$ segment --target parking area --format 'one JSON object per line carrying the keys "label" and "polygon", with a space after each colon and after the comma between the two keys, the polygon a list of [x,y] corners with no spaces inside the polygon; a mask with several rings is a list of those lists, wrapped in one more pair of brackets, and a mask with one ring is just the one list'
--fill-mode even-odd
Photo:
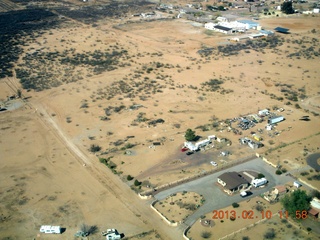
{"label": "parking area", "polygon": [[273,187],[277,185],[284,184],[288,182],[293,180],[290,176],[280,175],[280,176],[275,174],[275,169],[269,165],[259,158],[243,163],[221,171],[204,177],[172,188],[161,192],[154,196],[156,199],[161,200],[172,194],[183,191],[194,192],[203,195],[206,201],[194,214],[190,216],[185,220],[185,224],[191,226],[200,216],[205,214],[211,211],[216,209],[220,209],[226,207],[230,205],[234,202],[239,202],[244,200],[239,193],[232,196],[228,195],[220,189],[220,188],[217,184],[217,177],[221,175],[222,173],[232,171],[255,171],[264,174],[268,181],[268,185],[263,188],[252,189],[252,195],[247,197],[249,199],[271,189]]}

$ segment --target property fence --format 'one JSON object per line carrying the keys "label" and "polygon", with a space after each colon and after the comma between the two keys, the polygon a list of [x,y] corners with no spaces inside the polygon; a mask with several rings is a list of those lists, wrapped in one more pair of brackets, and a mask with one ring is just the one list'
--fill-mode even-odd
{"label": "property fence", "polygon": [[140,198],[144,199],[148,199],[147,196],[152,196],[160,192],[179,185],[195,180],[220,171],[248,161],[252,160],[256,158],[256,154],[251,156],[240,159],[236,161],[233,161],[215,169],[208,171],[192,176],[181,179],[174,182],[169,183],[156,187],[151,190],[145,191],[139,194]]}

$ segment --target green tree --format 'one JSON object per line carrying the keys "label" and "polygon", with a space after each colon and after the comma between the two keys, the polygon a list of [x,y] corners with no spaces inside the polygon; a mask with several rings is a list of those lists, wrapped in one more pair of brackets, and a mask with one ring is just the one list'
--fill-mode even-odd
{"label": "green tree", "polygon": [[186,133],[185,134],[185,139],[188,141],[193,141],[195,140],[197,136],[196,137],[195,131],[191,130],[192,129],[187,129]]}
{"label": "green tree", "polygon": [[292,2],[290,1],[286,2],[282,2],[284,3],[281,5],[281,11],[286,14],[293,14],[294,12],[293,5],[292,7]]}
{"label": "green tree", "polygon": [[281,202],[283,206],[288,212],[289,216],[291,216],[294,220],[296,217],[296,215],[297,211],[301,211],[300,212],[308,210],[310,205],[311,197],[307,195],[306,191],[304,191],[299,189],[295,191],[288,195],[285,195],[281,200]]}

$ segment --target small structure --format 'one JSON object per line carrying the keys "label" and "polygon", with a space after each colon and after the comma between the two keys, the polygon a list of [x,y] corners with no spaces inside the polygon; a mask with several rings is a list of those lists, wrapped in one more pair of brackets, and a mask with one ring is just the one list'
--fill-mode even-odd
{"label": "small structure", "polygon": [[231,195],[232,194],[243,189],[245,189],[249,186],[249,182],[238,173],[236,172],[225,172],[217,178],[218,183],[222,185],[224,189],[224,191]]}
{"label": "small structure", "polygon": [[43,233],[57,234],[61,234],[61,227],[59,226],[43,225],[40,228],[40,232]]}
{"label": "small structure", "polygon": [[271,190],[265,193],[264,194],[264,199],[271,203],[277,202],[281,196],[285,195],[287,192],[288,191],[286,187],[282,185],[278,185],[280,186],[276,186]]}
{"label": "small structure", "polygon": [[268,124],[275,124],[280,122],[286,119],[282,116],[274,116],[276,117],[272,117],[268,119]]}
{"label": "small structure", "polygon": [[289,29],[280,27],[276,27],[274,30],[277,32],[285,34],[288,34],[289,33]]}
{"label": "small structure", "polygon": [[269,124],[267,125],[265,126],[267,127],[265,127],[267,131],[269,131],[273,129],[273,126]]}
{"label": "small structure", "polygon": [[298,182],[299,181],[294,181],[293,186],[297,188],[298,188],[302,186],[303,185]]}
{"label": "small structure", "polygon": [[106,235],[106,239],[109,240],[116,240],[121,239],[121,233],[120,235],[116,229],[108,229]]}
{"label": "small structure", "polygon": [[311,207],[318,209],[320,209],[320,200],[318,198],[314,197],[310,203]]}
{"label": "small structure", "polygon": [[249,39],[252,39],[250,40],[254,39],[263,38],[266,36],[263,34],[259,33],[257,34],[253,34],[249,35]]}
{"label": "small structure", "polygon": [[270,113],[268,109],[262,109],[264,110],[259,110],[258,112],[259,116],[266,116],[270,114],[268,113]]}
{"label": "small structure", "polygon": [[311,208],[308,212],[308,214],[312,215],[315,219],[319,218],[319,210],[317,210],[313,208]]}

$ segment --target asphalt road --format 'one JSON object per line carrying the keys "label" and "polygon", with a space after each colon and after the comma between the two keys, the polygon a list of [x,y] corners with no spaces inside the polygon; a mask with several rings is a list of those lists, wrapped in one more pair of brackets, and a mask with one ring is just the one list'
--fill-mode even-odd
{"label": "asphalt road", "polygon": [[318,160],[320,157],[320,153],[316,153],[309,155],[307,158],[307,163],[308,165],[316,170],[320,170],[320,165],[318,164]]}
{"label": "asphalt road", "polygon": [[216,209],[220,209],[226,207],[230,205],[234,202],[239,202],[245,200],[238,194],[233,195],[235,196],[230,196],[223,192],[217,185],[217,177],[225,172],[232,171],[243,171],[250,170],[259,172],[265,175],[265,176],[269,182],[266,187],[254,189],[254,188],[250,191],[254,194],[244,199],[249,199],[269,190],[273,187],[277,185],[281,185],[294,180],[290,176],[280,175],[280,176],[275,174],[275,169],[269,165],[259,158],[246,162],[210,175],[204,177],[172,188],[161,192],[155,195],[155,199],[161,200],[175,193],[184,191],[195,192],[204,196],[205,200],[206,200],[203,206],[202,206],[195,212],[184,221],[185,224],[189,226],[193,225],[193,223],[199,219],[201,215],[204,215]]}

